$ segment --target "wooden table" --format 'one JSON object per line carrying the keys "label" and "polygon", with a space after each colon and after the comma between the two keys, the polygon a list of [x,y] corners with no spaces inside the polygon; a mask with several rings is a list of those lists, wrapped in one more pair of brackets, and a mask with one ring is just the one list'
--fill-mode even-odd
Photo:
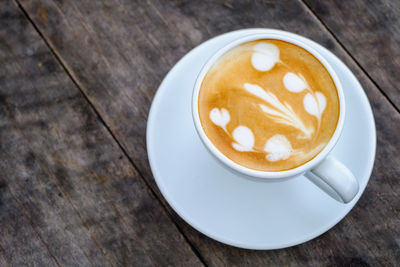
{"label": "wooden table", "polygon": [[[178,266],[223,265],[267,266],[280,265],[398,266],[400,262],[400,16],[400,2],[385,0],[319,1],[315,0],[269,1],[173,1],[155,0],[139,1],[11,0],[1,0],[0,6],[0,266],[34,265],[39,266],[132,266],[165,265]],[[372,105],[377,127],[377,150],[375,166],[370,182],[360,200],[350,214],[331,230],[310,242],[287,249],[271,251],[254,251],[235,248],[217,242],[199,233],[177,216],[159,192],[149,167],[145,143],[146,122],[150,105],[159,84],[170,68],[188,51],[209,38],[232,30],[250,27],[279,28],[309,37],[331,50],[346,63],[359,79]]]}

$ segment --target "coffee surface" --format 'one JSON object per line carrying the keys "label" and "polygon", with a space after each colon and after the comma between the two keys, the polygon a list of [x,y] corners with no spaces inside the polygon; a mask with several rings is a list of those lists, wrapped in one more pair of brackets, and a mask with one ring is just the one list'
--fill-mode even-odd
{"label": "coffee surface", "polygon": [[199,94],[199,113],[201,124],[207,136],[219,151],[238,164],[252,169],[264,171],[278,171],[292,169],[301,165],[315,157],[328,143],[336,128],[339,115],[339,100],[335,85],[330,75],[321,62],[303,48],[287,42],[273,39],[266,39],[244,43],[232,49],[223,55],[210,69],[202,82]]}

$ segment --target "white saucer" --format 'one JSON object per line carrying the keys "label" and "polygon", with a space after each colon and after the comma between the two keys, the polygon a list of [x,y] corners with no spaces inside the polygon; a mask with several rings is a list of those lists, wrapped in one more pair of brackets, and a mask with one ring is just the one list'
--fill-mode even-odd
{"label": "white saucer", "polygon": [[[376,137],[374,120],[368,100],[360,84],[348,68],[333,54],[313,41],[297,35],[276,30],[264,29],[246,29],[221,35],[201,44],[190,52],[175,65],[162,82],[154,99],[149,116],[147,128],[147,148],[150,165],[156,181],[163,195],[170,205],[183,219],[197,230],[214,239],[227,244],[247,249],[274,249],[288,247],[305,242],[320,235],[332,227],[344,217],[358,201],[368,182],[372,169],[375,157]],[[231,41],[249,34],[276,32],[294,36],[319,51],[330,63],[337,73],[342,82],[346,100],[346,118],[342,135],[332,153],[350,168],[359,181],[360,191],[353,201],[348,204],[339,203],[323,192],[303,176],[296,177],[288,181],[258,182],[238,177],[219,165],[202,144],[195,130],[191,115],[191,99],[194,82],[199,71],[208,58],[220,48]]]}

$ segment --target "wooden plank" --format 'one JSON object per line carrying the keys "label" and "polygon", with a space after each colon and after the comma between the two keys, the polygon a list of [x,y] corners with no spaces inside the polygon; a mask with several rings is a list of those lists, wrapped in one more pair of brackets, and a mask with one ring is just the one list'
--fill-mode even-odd
{"label": "wooden plank", "polygon": [[400,109],[400,90],[399,88],[400,78],[398,74],[400,67],[400,2],[391,0],[366,0],[344,1],[339,0],[331,1],[305,0],[307,4],[323,22],[340,42],[342,43],[355,59],[379,87],[391,100],[398,110]]}
{"label": "wooden plank", "polygon": [[4,248],[3,250],[0,246],[0,266],[5,266],[9,267],[10,265],[7,260],[6,257],[4,250]]}
{"label": "wooden plank", "polygon": [[336,227],[322,236],[306,244],[283,250],[271,251],[252,251],[233,248],[214,241],[195,231],[181,220],[169,209],[170,214],[180,226],[190,241],[197,247],[208,265],[333,265],[390,265],[399,261],[399,205],[400,186],[396,179],[400,174],[400,152],[395,149],[400,143],[397,133],[400,129],[400,116],[369,79],[323,26],[301,2],[291,1],[267,2],[222,2],[160,1],[156,0],[140,1],[112,1],[80,2],[24,1],[20,2],[45,38],[122,145],[155,192],[161,197],[152,177],[147,161],[145,146],[145,129],[150,100],[163,76],[182,55],[201,42],[215,35],[240,28],[255,27],[280,28],[307,36],[326,46],[345,61],[361,81],[371,101],[377,121],[378,137],[378,146],[376,166],[368,188],[355,209]]}
{"label": "wooden plank", "polygon": [[[0,233],[2,237],[0,240],[0,266],[22,266],[27,264],[37,266],[57,266],[57,262],[51,254],[44,243],[39,237],[28,218],[25,215],[20,204],[14,196],[11,189],[7,187],[3,180],[3,173],[0,178],[1,188],[1,192],[0,197],[1,201],[0,208]],[[3,171],[4,168],[3,161],[2,160],[0,166]]]}
{"label": "wooden plank", "polygon": [[46,266],[57,265],[80,266],[103,266],[138,265],[142,266],[165,265],[201,265],[200,261],[122,151],[93,110],[16,4],[11,1],[1,1],[0,6],[0,165],[1,172],[0,177],[0,263],[4,259],[12,266],[29,265]]}

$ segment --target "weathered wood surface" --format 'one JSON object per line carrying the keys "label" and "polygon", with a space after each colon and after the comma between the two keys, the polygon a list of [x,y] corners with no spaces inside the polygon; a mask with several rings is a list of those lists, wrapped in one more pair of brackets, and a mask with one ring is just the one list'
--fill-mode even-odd
{"label": "weathered wood surface", "polygon": [[[368,68],[366,74],[359,66],[358,58],[345,52],[349,49],[340,45],[306,5],[298,1],[253,2],[247,1],[206,1],[86,1],[18,0],[21,6],[81,91],[100,116],[151,189],[162,202],[171,219],[176,223],[201,260],[210,265],[333,265],[396,265],[400,260],[400,200],[400,185],[398,179],[400,175],[400,141],[398,135],[400,131],[400,115],[368,77],[373,77]],[[164,201],[155,184],[148,165],[145,147],[145,131],[147,115],[153,96],[162,78],[178,59],[195,46],[207,39],[224,32],[247,27],[259,27],[280,28],[312,38],[337,54],[355,73],[364,87],[372,104],[377,124],[378,138],[377,157],[374,172],[365,193],[351,213],[340,223],[331,230],[317,239],[296,247],[277,251],[251,251],[229,247],[208,238],[194,230],[180,219]],[[179,252],[176,248],[165,242],[161,254],[170,248],[173,260],[195,261],[172,224],[166,223],[156,235],[176,237],[175,242],[184,247],[184,252]],[[13,263],[10,253],[27,257],[26,249],[45,255],[51,251],[42,248],[32,233],[27,239],[32,242],[14,250],[6,247],[0,242],[0,259]],[[82,215],[87,216],[85,206],[74,186],[70,193],[78,204],[74,208]],[[118,153],[122,153],[101,125],[92,115],[93,124],[102,129],[102,135]],[[35,228],[39,235],[47,236],[49,240],[60,238],[58,232],[45,230],[40,225]],[[99,148],[93,145],[90,151],[61,151],[79,159],[90,152],[95,154]],[[33,147],[34,151],[51,152],[56,149],[48,146],[59,139],[46,138],[47,145]],[[131,214],[131,221],[152,209],[158,208],[158,203],[148,203],[154,205]],[[140,242],[144,239],[150,248],[155,239],[142,237],[126,232],[126,236]],[[78,128],[83,122],[74,117],[76,133],[87,137],[86,129]],[[91,195],[92,206],[104,202],[104,198]],[[92,221],[96,226],[102,222],[104,218],[95,217]],[[21,74],[13,77],[12,81],[28,79]],[[127,257],[137,259],[136,251],[129,251]],[[19,160],[14,157],[1,155],[0,159]],[[54,262],[54,255],[47,255],[42,258]],[[108,175],[114,176],[115,169],[106,168]],[[73,184],[83,182],[74,177],[69,177]],[[116,161],[110,152],[105,157],[112,162]],[[134,173],[135,169],[127,162],[124,166]],[[156,228],[156,224],[142,225],[148,229]],[[109,233],[105,238],[112,239],[119,235]],[[50,113],[58,114],[57,104]],[[70,104],[62,102],[64,108],[71,109]],[[64,123],[70,125],[71,118],[67,117]],[[148,196],[148,201],[157,202],[154,198]],[[31,196],[28,201],[34,201],[37,196]],[[70,231],[80,231],[79,225]],[[162,264],[160,257],[153,261]],[[91,111],[89,107],[84,108],[82,99],[82,109]],[[125,187],[112,191],[116,194]],[[20,40],[22,48],[28,45]],[[20,117],[25,120],[29,116],[25,114]],[[391,73],[381,72],[382,77]],[[111,254],[118,253],[119,246]],[[137,182],[142,184],[135,173]],[[79,112],[80,116],[89,112]],[[24,222],[29,225],[29,217]],[[71,248],[66,246],[69,255]]]}
{"label": "weathered wood surface", "polygon": [[347,50],[357,61],[377,85],[391,100],[396,106],[398,111],[400,109],[400,42],[400,22],[399,18],[400,10],[400,1],[388,0],[358,0],[344,1],[340,0],[330,1],[306,0],[305,1],[339,41],[345,46]]}
{"label": "weathered wood surface", "polygon": [[[0,199],[0,266],[7,263],[13,266],[32,265],[41,266],[62,265],[75,266],[160,265],[201,265],[200,261],[166,213],[100,120],[36,31],[14,2],[3,0],[0,4]],[[174,248],[174,253],[169,252]]]}

